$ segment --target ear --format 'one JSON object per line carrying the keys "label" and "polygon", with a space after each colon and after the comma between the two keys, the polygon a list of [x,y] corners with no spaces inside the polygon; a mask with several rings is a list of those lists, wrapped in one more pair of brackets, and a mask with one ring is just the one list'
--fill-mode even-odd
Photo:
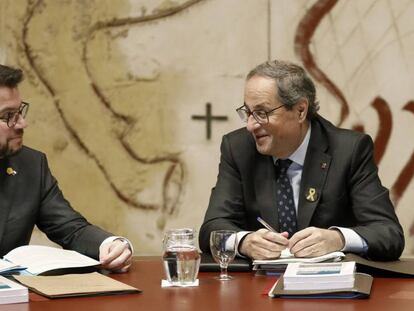
{"label": "ear", "polygon": [[298,118],[300,122],[304,122],[306,119],[307,114],[309,106],[309,104],[306,98],[301,98],[297,103],[295,108],[298,114]]}

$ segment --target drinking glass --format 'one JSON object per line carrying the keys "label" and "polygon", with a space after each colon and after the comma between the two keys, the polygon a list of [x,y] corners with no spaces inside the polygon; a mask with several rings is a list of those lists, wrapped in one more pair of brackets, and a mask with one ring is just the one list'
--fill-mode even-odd
{"label": "drinking glass", "polygon": [[220,266],[221,272],[218,278],[219,280],[224,281],[230,280],[234,277],[228,276],[227,270],[229,263],[233,261],[235,257],[236,253],[236,232],[229,230],[219,230],[211,232],[210,238],[210,248],[212,255],[214,259]]}
{"label": "drinking glass", "polygon": [[164,251],[163,258],[164,268],[167,280],[173,285],[189,285],[195,282],[197,279],[201,257],[195,243],[195,230],[188,228],[176,229],[169,230],[164,234],[163,247]]}

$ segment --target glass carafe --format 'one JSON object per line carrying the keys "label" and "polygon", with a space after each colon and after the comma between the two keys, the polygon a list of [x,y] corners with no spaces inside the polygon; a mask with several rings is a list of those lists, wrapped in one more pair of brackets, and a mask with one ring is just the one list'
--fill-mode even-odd
{"label": "glass carafe", "polygon": [[200,255],[195,243],[195,230],[188,228],[182,229],[172,229],[167,231],[164,236],[163,245],[163,260],[166,277],[171,284],[178,285],[185,285],[192,284],[197,279],[200,262]]}

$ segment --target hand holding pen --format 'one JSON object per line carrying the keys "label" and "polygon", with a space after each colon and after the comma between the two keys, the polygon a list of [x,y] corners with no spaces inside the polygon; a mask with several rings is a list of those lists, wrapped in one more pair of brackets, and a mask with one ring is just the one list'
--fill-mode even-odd
{"label": "hand holding pen", "polygon": [[260,217],[256,219],[267,229],[260,229],[247,235],[241,243],[240,250],[242,254],[253,259],[269,259],[276,258],[280,257],[281,252],[286,248],[289,242],[287,238],[289,233],[285,232],[279,233]]}
{"label": "hand holding pen", "polygon": [[[278,233],[275,229],[271,226],[259,216],[257,218],[258,222],[259,222],[268,230],[275,233]],[[287,232],[283,232],[279,234],[281,234],[282,235],[287,238],[288,238],[288,234]]]}
{"label": "hand holding pen", "polygon": [[260,222],[264,227],[270,231],[274,232],[278,232],[265,221],[259,216],[257,218],[258,222]]}

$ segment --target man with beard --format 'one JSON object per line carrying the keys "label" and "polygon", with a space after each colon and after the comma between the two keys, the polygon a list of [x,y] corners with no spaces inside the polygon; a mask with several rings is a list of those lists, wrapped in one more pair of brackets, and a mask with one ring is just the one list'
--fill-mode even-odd
{"label": "man with beard", "polygon": [[23,135],[27,124],[25,117],[29,108],[29,103],[22,101],[17,85],[23,80],[23,74],[21,70],[2,65],[0,65],[0,257],[15,248],[29,243],[32,232],[35,224],[53,241],[66,249],[71,249],[100,260],[103,268],[118,272],[127,272],[131,264],[132,247],[128,240],[109,233],[91,224],[80,214],[73,209],[63,195],[49,169],[45,154],[23,145]]}

